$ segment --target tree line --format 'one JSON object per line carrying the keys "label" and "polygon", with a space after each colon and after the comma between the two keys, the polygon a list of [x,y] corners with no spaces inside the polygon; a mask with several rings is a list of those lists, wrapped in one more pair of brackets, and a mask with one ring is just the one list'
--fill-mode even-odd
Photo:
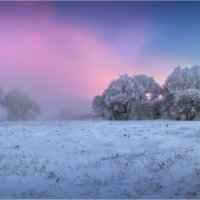
{"label": "tree line", "polygon": [[106,119],[115,120],[129,120],[134,119],[138,120],[145,119],[155,119],[164,118],[182,120],[189,120],[198,119],[200,116],[200,66],[194,66],[190,68],[186,67],[182,68],[178,65],[167,78],[164,84],[161,86],[155,81],[153,77],[145,75],[128,76],[127,74],[121,75],[117,80],[113,80],[105,91],[100,95],[95,96],[92,103],[93,110],[101,116]]}

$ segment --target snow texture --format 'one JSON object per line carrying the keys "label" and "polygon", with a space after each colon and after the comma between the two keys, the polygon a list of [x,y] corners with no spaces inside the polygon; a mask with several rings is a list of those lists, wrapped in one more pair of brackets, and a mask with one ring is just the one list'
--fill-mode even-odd
{"label": "snow texture", "polygon": [[56,122],[1,122],[0,127],[0,198],[200,198],[200,122],[196,121],[171,121],[167,120],[127,121],[97,121],[78,121]]}

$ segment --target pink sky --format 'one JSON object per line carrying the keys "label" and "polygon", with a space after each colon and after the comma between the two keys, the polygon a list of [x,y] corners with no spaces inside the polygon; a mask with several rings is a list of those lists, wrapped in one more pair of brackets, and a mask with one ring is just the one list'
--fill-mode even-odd
{"label": "pink sky", "polygon": [[[0,41],[0,68],[1,72],[0,77],[1,83],[6,90],[10,90],[17,87],[29,93],[35,98],[39,100],[51,101],[62,98],[66,100],[66,108],[67,106],[67,99],[71,100],[78,99],[89,100],[98,93],[102,93],[104,89],[112,79],[120,74],[120,66],[124,63],[110,51],[109,47],[91,33],[78,27],[70,25],[60,25],[54,20],[52,12],[47,12],[46,15],[40,15],[32,20],[28,19],[19,19],[15,20],[11,18],[5,19],[1,18],[0,25],[2,27]],[[113,65],[116,70],[111,69]]]}
{"label": "pink sky", "polygon": [[[28,18],[18,15],[17,11],[11,16],[4,13],[0,14],[0,35],[0,82],[6,91],[13,89],[18,88],[26,92],[45,106],[54,107],[55,109],[68,108],[82,109],[82,111],[89,111],[91,107],[91,101],[94,96],[103,92],[111,80],[118,78],[119,75],[126,73],[130,75],[141,74],[153,75],[158,82],[162,83],[170,71],[167,66],[174,66],[172,61],[165,61],[161,58],[151,57],[146,56],[146,60],[141,52],[142,48],[151,38],[151,33],[147,36],[136,33],[131,33],[124,31],[119,36],[117,32],[113,36],[115,41],[113,46],[109,45],[105,40],[92,29],[74,24],[67,19],[67,23],[62,23],[56,19],[56,15],[54,9],[50,7],[40,10],[32,4],[31,9],[32,12]],[[129,43],[127,38],[132,36],[134,44],[129,51]],[[129,58],[120,53],[120,48],[129,52]],[[161,62],[167,67],[162,72],[160,69]],[[37,11],[37,16],[33,13]],[[153,67],[147,68],[148,65]]]}

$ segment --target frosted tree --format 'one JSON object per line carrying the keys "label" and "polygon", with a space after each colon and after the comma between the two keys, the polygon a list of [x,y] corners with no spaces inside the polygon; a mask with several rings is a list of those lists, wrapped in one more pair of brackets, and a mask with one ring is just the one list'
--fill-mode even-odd
{"label": "frosted tree", "polygon": [[38,103],[37,103],[33,100],[26,94],[25,93],[20,91],[21,90],[13,90],[5,95],[3,100],[2,101],[2,106],[6,109],[7,113],[7,119],[10,120],[32,120],[36,118],[36,116],[40,114],[40,107]]}
{"label": "frosted tree", "polygon": [[103,95],[101,96],[102,95],[98,95],[96,96],[95,96],[92,103],[92,107],[94,111],[95,112],[100,115],[102,115],[105,113],[103,112],[105,108],[104,109],[105,104],[104,106],[104,100]]}
{"label": "frosted tree", "polygon": [[196,90],[200,90],[200,66],[194,66],[189,70],[191,70],[190,74],[191,72],[191,79],[193,83],[193,88],[198,89]]}
{"label": "frosted tree", "polygon": [[172,109],[170,109],[174,112],[173,114],[175,115],[176,119],[181,119],[192,120],[199,114],[200,110],[200,91],[195,89],[188,89],[190,90],[186,90],[179,92],[176,93],[175,96],[173,103]]}
{"label": "frosted tree", "polygon": [[103,117],[111,119],[125,120],[128,119],[140,119],[145,118],[152,117],[153,114],[152,109],[153,105],[158,98],[159,92],[160,94],[160,89],[159,85],[155,82],[153,78],[143,75],[139,75],[134,77],[130,77],[126,74],[119,77],[119,79],[112,81],[109,86],[104,92],[102,96],[96,96],[93,101],[93,108],[96,112],[101,113]]}
{"label": "frosted tree", "polygon": [[[190,68],[184,67],[186,68],[182,68],[179,66],[178,65],[168,77],[166,81],[165,80],[164,88],[163,88],[165,92],[168,92],[173,93],[177,91],[181,91],[193,88],[196,89],[195,86],[195,81],[197,81],[193,79],[193,75],[192,70],[194,68]],[[200,68],[196,66],[195,66],[195,68]],[[199,75],[198,79],[200,77]]]}
{"label": "frosted tree", "polygon": [[134,101],[132,102],[131,111],[131,118],[135,119],[152,118],[156,118],[156,116],[154,110],[155,106],[159,100],[159,96],[161,92],[161,88],[160,87],[155,81],[153,78],[145,75],[138,75],[134,77],[134,86],[135,84],[134,91]]}
{"label": "frosted tree", "polygon": [[198,66],[194,66],[190,68],[187,67],[183,68],[182,68],[178,66],[173,71],[168,77],[163,87],[163,105],[162,109],[165,116],[166,115],[168,117],[174,117],[174,113],[172,116],[172,109],[173,111],[175,97],[181,92],[185,92],[192,89],[200,90],[200,67]]}
{"label": "frosted tree", "polygon": [[134,100],[134,81],[132,77],[130,77],[126,74],[120,76],[119,79],[112,81],[108,88],[104,91],[103,97],[104,105],[103,110],[104,108],[104,115],[106,118],[115,119],[121,119],[126,120],[124,119],[129,119],[130,115],[132,101]]}

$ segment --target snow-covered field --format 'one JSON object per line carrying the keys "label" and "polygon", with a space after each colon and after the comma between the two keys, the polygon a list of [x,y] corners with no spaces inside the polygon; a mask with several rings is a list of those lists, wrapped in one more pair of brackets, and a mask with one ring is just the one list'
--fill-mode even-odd
{"label": "snow-covered field", "polygon": [[196,121],[192,122],[178,121],[154,120],[156,121],[78,121],[56,122],[0,122],[0,198],[200,198],[200,122]]}

